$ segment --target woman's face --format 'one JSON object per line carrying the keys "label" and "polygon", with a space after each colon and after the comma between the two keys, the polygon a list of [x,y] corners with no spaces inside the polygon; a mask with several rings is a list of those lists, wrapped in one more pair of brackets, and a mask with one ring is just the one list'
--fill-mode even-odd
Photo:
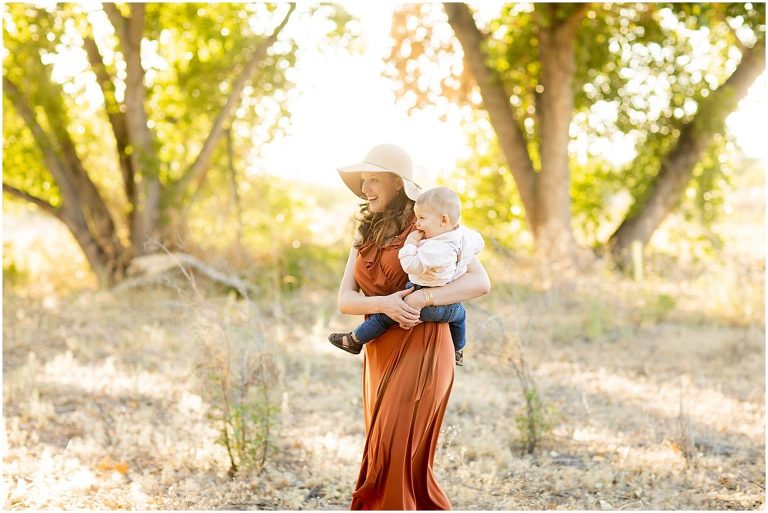
{"label": "woman's face", "polygon": [[389,173],[371,173],[361,172],[362,187],[362,191],[369,203],[369,208],[371,212],[383,212],[388,204],[398,193],[403,187],[401,178],[396,175]]}

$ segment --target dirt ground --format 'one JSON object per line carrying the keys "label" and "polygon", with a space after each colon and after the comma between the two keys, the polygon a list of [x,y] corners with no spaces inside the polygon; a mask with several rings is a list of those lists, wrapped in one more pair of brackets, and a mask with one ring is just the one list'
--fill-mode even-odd
{"label": "dirt ground", "polygon": [[[435,462],[436,475],[457,510],[564,509],[763,509],[765,493],[765,339],[762,288],[736,287],[716,301],[713,294],[729,275],[737,286],[741,275],[732,269],[724,274],[668,282],[648,280],[640,284],[599,275],[575,277],[562,286],[532,287],[536,276],[518,272],[515,280],[496,280],[493,294],[469,305],[469,339],[465,368],[458,368]],[[227,478],[228,460],[224,448],[216,443],[217,428],[206,414],[211,407],[199,369],[201,357],[193,309],[169,287],[115,293],[86,291],[59,296],[5,292],[3,305],[4,509],[346,509],[356,480],[364,438],[360,396],[361,358],[336,350],[324,340],[328,332],[353,326],[358,320],[335,313],[335,290],[304,290],[282,297],[279,304],[261,303],[257,321],[278,367],[273,389],[278,408],[273,447],[263,471]],[[522,354],[553,421],[552,429],[532,455],[522,452],[515,420],[525,404],[515,370]],[[202,306],[215,313],[233,307],[232,299],[210,296]],[[760,267],[747,278],[762,280]],[[752,318],[743,314],[748,301]]]}

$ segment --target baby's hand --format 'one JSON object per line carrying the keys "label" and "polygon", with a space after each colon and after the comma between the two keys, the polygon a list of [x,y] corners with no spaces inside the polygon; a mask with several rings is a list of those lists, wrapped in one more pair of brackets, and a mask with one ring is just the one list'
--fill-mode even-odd
{"label": "baby's hand", "polygon": [[405,244],[412,244],[416,245],[417,243],[423,239],[424,233],[419,230],[415,230],[409,234],[406,239],[404,243]]}

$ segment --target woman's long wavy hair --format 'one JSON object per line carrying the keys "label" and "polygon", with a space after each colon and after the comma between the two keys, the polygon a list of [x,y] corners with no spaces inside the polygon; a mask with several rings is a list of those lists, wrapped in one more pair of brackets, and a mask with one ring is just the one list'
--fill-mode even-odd
{"label": "woman's long wavy hair", "polygon": [[354,239],[353,247],[359,248],[372,242],[379,247],[386,245],[392,238],[401,233],[412,220],[414,202],[406,196],[405,192],[402,188],[382,212],[371,212],[367,202],[362,204],[356,220],[359,224],[357,233]]}

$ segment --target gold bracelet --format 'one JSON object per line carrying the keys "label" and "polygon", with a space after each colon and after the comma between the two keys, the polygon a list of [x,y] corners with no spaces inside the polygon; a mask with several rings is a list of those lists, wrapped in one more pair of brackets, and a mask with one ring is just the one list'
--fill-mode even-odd
{"label": "gold bracelet", "polygon": [[423,288],[419,290],[421,290],[424,296],[425,300],[425,306],[432,306],[434,303],[434,299],[431,293],[431,292],[426,289]]}

